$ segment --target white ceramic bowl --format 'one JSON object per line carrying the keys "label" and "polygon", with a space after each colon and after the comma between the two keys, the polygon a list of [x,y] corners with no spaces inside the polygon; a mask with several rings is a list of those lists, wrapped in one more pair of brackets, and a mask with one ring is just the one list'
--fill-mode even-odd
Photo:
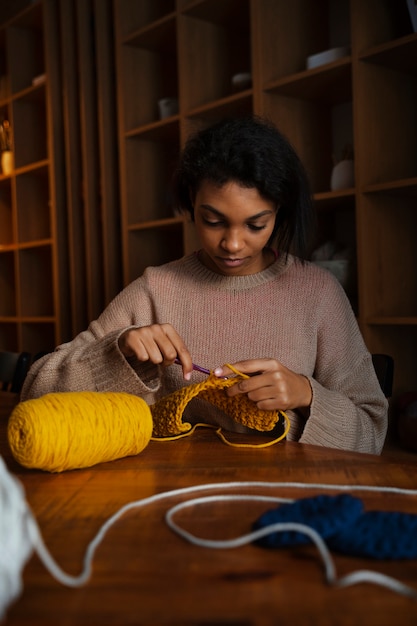
{"label": "white ceramic bowl", "polygon": [[319,53],[308,56],[306,65],[307,69],[312,69],[319,66],[332,62],[345,56],[349,55],[350,49],[347,45],[342,47],[337,47],[327,50],[323,51]]}

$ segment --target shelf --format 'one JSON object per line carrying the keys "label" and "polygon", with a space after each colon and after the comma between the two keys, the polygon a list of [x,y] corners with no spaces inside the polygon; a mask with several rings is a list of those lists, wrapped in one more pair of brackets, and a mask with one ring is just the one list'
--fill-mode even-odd
{"label": "shelf", "polygon": [[179,136],[174,137],[168,141],[163,141],[160,134],[136,135],[127,139],[125,144],[126,158],[125,174],[126,180],[126,195],[128,207],[126,225],[157,219],[164,219],[172,216],[172,203],[168,193],[169,183],[172,177],[179,150]]}
{"label": "shelf", "polygon": [[177,115],[165,120],[156,121],[131,129],[125,133],[125,139],[134,138],[141,138],[159,141],[166,140],[170,142],[178,139],[179,133],[179,116]]}
{"label": "shelf", "polygon": [[397,317],[399,316],[391,317],[380,317],[376,316],[367,318],[367,323],[371,325],[380,326],[417,326],[417,314],[416,316],[404,317]]}
{"label": "shelf", "polygon": [[19,295],[20,303],[20,308],[19,315],[25,317],[54,317],[54,301],[52,289],[43,289],[44,285],[54,285],[53,272],[52,253],[51,246],[46,245],[23,248],[19,250],[19,277],[20,291]]}
{"label": "shelf", "polygon": [[[65,268],[61,264],[64,258],[63,234],[58,232],[58,223],[64,218],[62,197],[64,192],[57,163],[62,163],[61,128],[57,108],[60,102],[61,88],[56,70],[58,61],[57,49],[53,45],[56,27],[56,3],[42,0],[36,0],[0,26],[0,44],[1,52],[0,75],[7,78],[1,84],[0,114],[10,122],[13,140],[12,145],[14,167],[10,174],[0,176],[0,321],[0,348],[16,351],[52,350],[61,339],[61,318],[64,298],[60,298],[67,288]],[[15,12],[21,3],[14,3]]]}
{"label": "shelf", "polygon": [[216,100],[190,109],[185,113],[188,118],[204,118],[211,122],[227,116],[236,115],[249,115],[253,109],[253,91],[249,89]]}
{"label": "shelf", "polygon": [[249,23],[249,3],[245,0],[196,0],[187,4],[181,9],[183,14],[199,18],[199,19],[217,24],[223,24],[228,23],[232,25],[236,25],[241,28]]}
{"label": "shelf", "polygon": [[384,193],[388,195],[405,196],[417,196],[417,175],[416,177],[391,181],[384,183],[380,183],[366,186],[363,190],[363,193],[367,194],[378,193]]}
{"label": "shelf", "polygon": [[131,36],[135,36],[136,32],[146,28],[150,25],[152,29],[152,24],[169,17],[175,10],[175,0],[159,0],[135,2],[127,2],[124,0],[124,7],[121,2],[117,14],[122,42]]}
{"label": "shelf", "polygon": [[5,181],[2,176],[3,179],[0,183],[0,251],[3,246],[7,246],[13,243],[15,239],[12,207],[11,186],[9,181]]}
{"label": "shelf", "polygon": [[[316,245],[332,240],[351,251],[352,279],[347,292],[370,351],[392,353],[404,384],[417,386],[417,358],[410,343],[417,340],[417,293],[415,285],[417,250],[412,235],[417,232],[417,33],[411,33],[406,5],[386,0],[367,2],[352,0],[306,2],[302,0],[158,0],[126,0],[115,4],[117,71],[119,86],[119,135],[124,267],[125,283],[139,276],[147,266],[162,263],[193,249],[194,239],[184,219],[173,215],[167,185],[178,154],[188,135],[222,118],[254,113],[269,117],[289,139],[303,162],[309,176],[318,225]],[[352,146],[355,160],[355,186],[335,192],[330,189],[332,169],[347,145]],[[305,69],[308,56],[342,45],[350,50],[350,55],[312,69]],[[169,95],[179,97],[179,113],[165,121],[158,118],[157,99]],[[252,88],[234,91],[231,79],[234,73],[246,71],[252,73]],[[10,237],[13,223],[5,212],[5,219]]]}
{"label": "shelf", "polygon": [[417,32],[395,40],[374,47],[361,54],[359,58],[361,61],[383,65],[389,68],[402,72],[409,72],[415,75],[417,68]]}
{"label": "shelf", "polygon": [[314,194],[313,198],[316,208],[321,211],[338,208],[354,208],[355,198],[355,188],[350,188],[350,189],[335,191],[322,192]]}
{"label": "shelf", "polygon": [[4,252],[0,252],[0,292],[1,296],[0,301],[0,317],[8,317],[16,315],[15,280],[16,282],[16,266],[15,255],[13,251],[8,251]]}
{"label": "shelf", "polygon": [[171,14],[165,16],[141,29],[130,34],[122,41],[125,46],[132,46],[138,48],[143,48],[148,50],[159,51],[176,55],[176,25],[175,14]]}
{"label": "shelf", "polygon": [[45,63],[43,51],[43,45],[39,45],[43,40],[43,8],[41,2],[36,2],[23,11],[13,20],[9,24],[6,51],[9,68],[10,88],[11,95],[17,94],[23,90],[32,86],[32,80],[45,72]]}
{"label": "shelf", "polygon": [[271,81],[264,85],[264,90],[267,92],[276,93],[287,97],[298,98],[315,101],[327,104],[334,104],[351,100],[352,96],[351,75],[351,57],[345,57],[337,61],[312,69]]}
{"label": "shelf", "polygon": [[129,231],[128,240],[129,262],[129,271],[128,278],[129,282],[135,279],[142,274],[149,265],[159,265],[180,257],[183,253],[184,244],[183,237],[183,220],[167,221],[162,225],[158,223],[157,227]]}
{"label": "shelf", "polygon": [[[218,11],[214,10],[213,15],[217,15],[216,19],[202,19],[208,4],[206,2],[196,3],[184,13],[180,22],[179,31],[182,43],[179,60],[182,76],[187,78],[181,82],[181,100],[185,111],[190,111],[207,104],[227,97],[234,93],[232,78],[236,73],[252,71],[252,57],[250,31],[249,10],[247,0],[243,0],[239,3],[226,2],[222,9],[220,3],[214,1]],[[239,6],[234,19],[230,17],[228,9],[233,6]]]}
{"label": "shelf", "polygon": [[131,224],[128,227],[128,231],[132,232],[141,230],[154,229],[166,229],[167,226],[178,225],[183,223],[183,217],[171,217],[173,218],[168,218]]}

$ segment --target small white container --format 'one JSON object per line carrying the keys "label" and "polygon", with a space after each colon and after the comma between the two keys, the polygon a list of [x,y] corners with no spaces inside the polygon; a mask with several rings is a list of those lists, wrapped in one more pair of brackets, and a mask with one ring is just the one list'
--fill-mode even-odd
{"label": "small white container", "polygon": [[314,54],[307,57],[306,65],[307,69],[312,69],[328,63],[330,63],[350,54],[350,50],[349,46],[344,46],[342,47],[337,47]]}
{"label": "small white container", "polygon": [[165,97],[158,100],[158,104],[159,116],[161,120],[172,116],[178,114],[178,99],[174,97]]}
{"label": "small white container", "polygon": [[330,183],[330,190],[335,191],[350,188],[354,186],[354,164],[353,160],[346,159],[341,161],[334,166],[332,170],[331,178]]}
{"label": "small white container", "polygon": [[239,90],[250,88],[252,84],[252,77],[250,72],[240,72],[242,73],[237,73],[232,76],[232,85],[234,89]]}

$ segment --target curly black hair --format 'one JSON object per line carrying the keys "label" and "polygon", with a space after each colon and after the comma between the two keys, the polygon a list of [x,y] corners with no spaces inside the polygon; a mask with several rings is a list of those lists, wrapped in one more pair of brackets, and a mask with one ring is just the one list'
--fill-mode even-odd
{"label": "curly black hair", "polygon": [[278,209],[274,229],[268,245],[275,241],[281,253],[286,255],[291,252],[301,259],[305,259],[308,251],[308,245],[314,223],[314,216],[308,180],[303,166],[297,154],[289,142],[271,121],[255,116],[241,118],[225,119],[190,136],[186,143],[173,179],[173,191],[175,208],[194,217],[194,202],[196,194],[203,181],[207,180],[221,187],[230,180],[246,188],[256,188],[262,197],[274,203]]}

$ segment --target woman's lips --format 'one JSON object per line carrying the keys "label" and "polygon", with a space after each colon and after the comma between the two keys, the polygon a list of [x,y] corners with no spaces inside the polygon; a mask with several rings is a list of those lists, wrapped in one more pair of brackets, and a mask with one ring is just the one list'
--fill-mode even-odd
{"label": "woman's lips", "polygon": [[240,266],[244,263],[244,259],[240,258],[225,258],[219,257],[220,262],[226,266],[229,267],[238,267]]}

